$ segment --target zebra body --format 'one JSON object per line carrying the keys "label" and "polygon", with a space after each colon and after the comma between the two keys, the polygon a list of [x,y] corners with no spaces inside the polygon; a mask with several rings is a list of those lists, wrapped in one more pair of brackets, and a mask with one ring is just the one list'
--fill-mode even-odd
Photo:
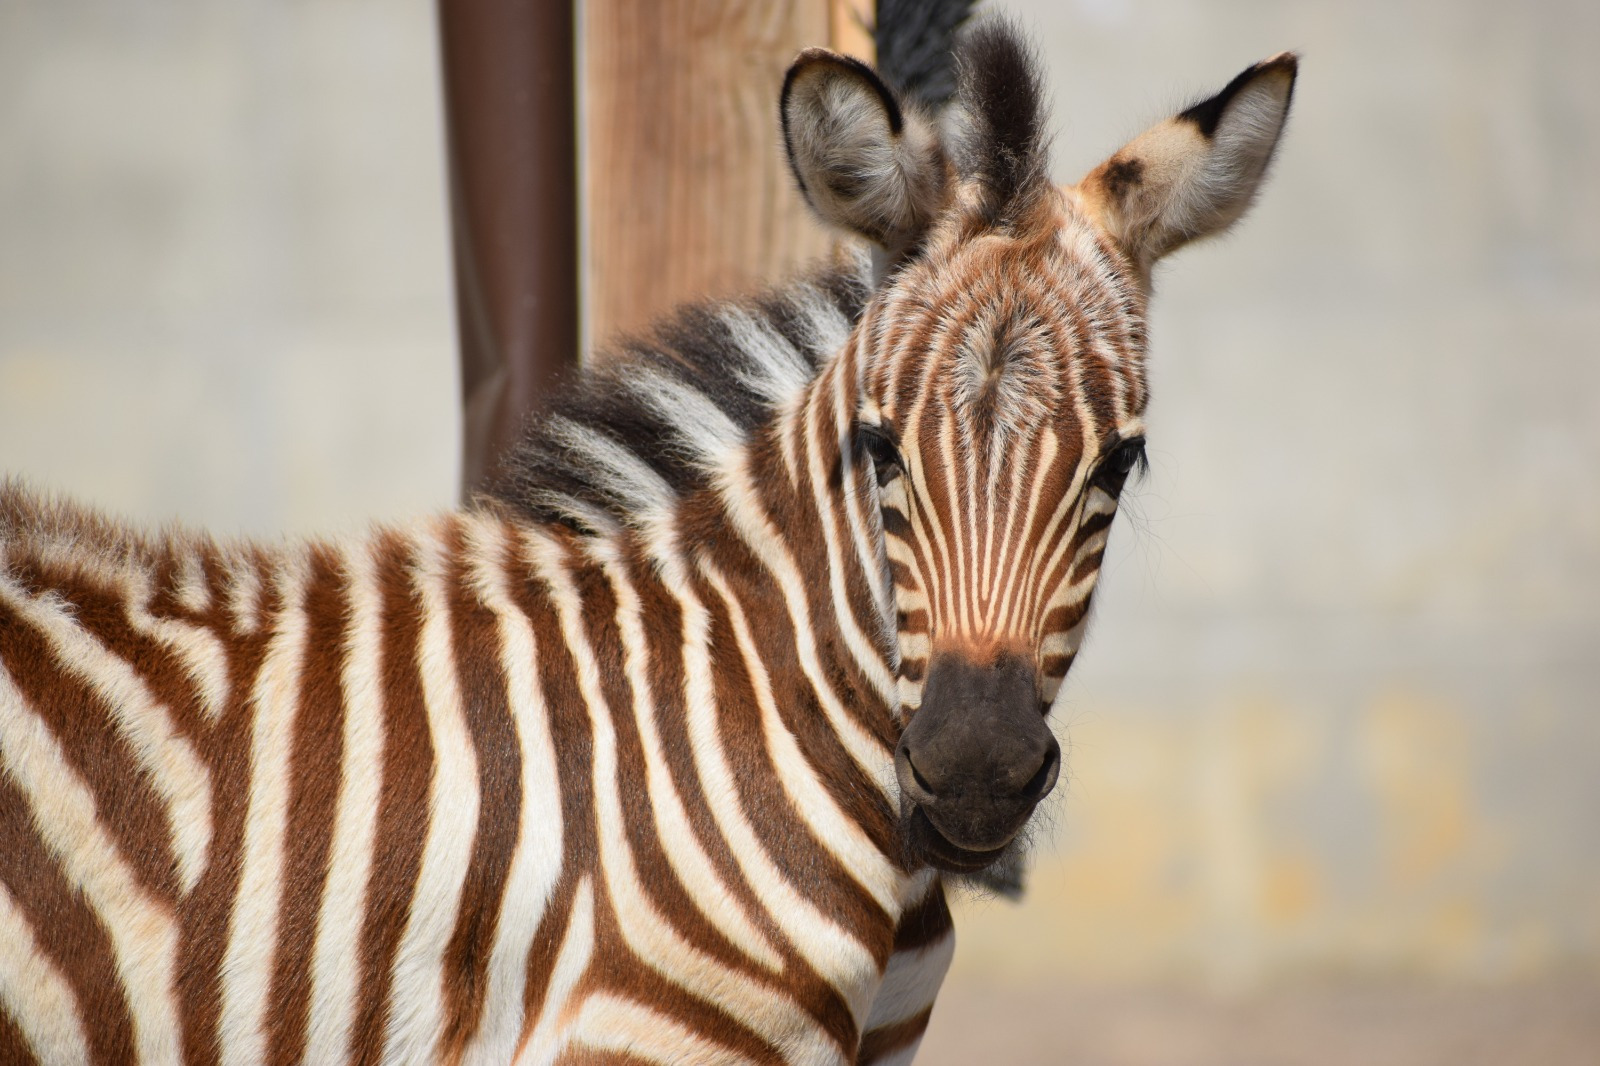
{"label": "zebra body", "polygon": [[[810,585],[803,560],[774,557],[811,537],[847,554],[833,581],[846,596],[874,587],[836,515],[819,513],[808,477],[777,499],[781,476],[733,451],[725,491],[703,491],[642,527],[589,536],[487,507],[356,538],[272,549],[181,535],[145,540],[11,489],[0,508],[6,530],[0,734],[12,793],[0,807],[7,840],[28,838],[35,883],[7,888],[5,942],[31,946],[26,972],[45,975],[12,1013],[53,1034],[44,1061],[173,1061],[345,1060],[501,1062],[638,1042],[672,1061],[714,1060],[711,1047],[756,1061],[834,1062],[866,1030],[924,1023],[929,1002],[891,994],[874,1005],[902,915],[915,923],[890,983],[925,988],[916,964],[946,965],[952,944],[940,889],[930,871],[906,872],[896,860],[889,669],[826,637],[835,587]],[[812,342],[785,357],[814,360],[847,337],[866,279],[837,276],[844,307],[815,285],[789,291]],[[72,922],[52,926],[48,901],[82,896]],[[694,981],[675,1022],[670,1007],[685,974]],[[694,1038],[698,1025],[720,1034],[715,1045]],[[789,519],[780,537],[766,507]],[[635,960],[618,973],[595,960]]]}
{"label": "zebra body", "polygon": [[[1236,218],[1264,169],[1287,107],[1293,59],[1268,61],[1065,191],[1044,182],[1036,77],[1012,32],[989,25],[965,45],[959,133],[940,134],[858,63],[815,50],[801,55],[785,87],[783,114],[791,164],[817,213],[877,245],[763,297],[692,309],[588,375],[540,416],[497,493],[461,512],[351,538],[268,548],[176,532],[148,538],[10,485],[0,496],[0,1058],[46,1062],[906,1062],[914,1055],[954,946],[944,880],[1005,869],[1059,770],[1059,747],[1041,722],[1078,647],[1116,498],[1142,442],[1144,318],[1149,262],[1177,243]],[[1232,185],[1195,192],[1181,171],[1226,165]]]}

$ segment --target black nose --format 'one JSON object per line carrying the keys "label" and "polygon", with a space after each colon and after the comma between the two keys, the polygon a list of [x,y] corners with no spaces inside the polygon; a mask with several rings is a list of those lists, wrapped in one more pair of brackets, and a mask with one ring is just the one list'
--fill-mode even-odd
{"label": "black nose", "polygon": [[962,848],[978,851],[1002,847],[1017,833],[1040,800],[1054,788],[1060,773],[1060,747],[1039,712],[1032,663],[1015,656],[993,664],[976,664],[954,656],[937,656],[931,665],[922,702],[896,749],[896,771],[904,800],[916,807],[948,841]]}
{"label": "black nose", "polygon": [[1054,737],[1046,734],[1042,752],[1017,752],[1015,757],[985,760],[993,763],[988,781],[978,780],[965,768],[948,760],[931,760],[937,769],[925,775],[905,743],[899,745],[896,752],[896,772],[903,793],[926,809],[937,809],[941,804],[966,799],[975,788],[996,800],[1022,801],[1031,806],[1048,794],[1056,784],[1060,768],[1060,747]]}

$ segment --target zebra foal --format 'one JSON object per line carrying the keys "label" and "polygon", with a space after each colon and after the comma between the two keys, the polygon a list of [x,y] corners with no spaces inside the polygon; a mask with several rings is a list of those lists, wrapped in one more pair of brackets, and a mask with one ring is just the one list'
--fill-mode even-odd
{"label": "zebra foal", "polygon": [[1118,493],[1143,454],[1145,307],[1154,260],[1237,219],[1265,173],[1289,106],[1296,66],[1287,54],[1250,68],[1215,96],[1146,132],[1070,188],[1046,180],[1039,84],[1024,44],[1002,23],[983,23],[964,37],[954,111],[940,124],[908,107],[865,65],[818,49],[801,53],[784,83],[780,116],[794,176],[818,216],[872,244],[764,296],[688,309],[585,375],[536,418],[496,493],[466,510],[349,539],[266,547],[177,532],[150,537],[10,485],[0,491],[0,1062],[891,1063],[911,1060],[954,946],[943,880],[1004,868],[1061,762],[1044,717],[1078,649]]}

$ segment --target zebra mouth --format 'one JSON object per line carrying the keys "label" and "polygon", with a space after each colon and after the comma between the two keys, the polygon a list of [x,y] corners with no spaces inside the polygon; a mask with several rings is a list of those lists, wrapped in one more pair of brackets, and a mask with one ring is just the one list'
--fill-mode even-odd
{"label": "zebra mouth", "polygon": [[995,849],[975,850],[962,847],[949,840],[933,823],[920,806],[913,805],[902,821],[909,857],[940,870],[953,873],[973,873],[984,869],[996,862],[1008,851],[1010,840]]}

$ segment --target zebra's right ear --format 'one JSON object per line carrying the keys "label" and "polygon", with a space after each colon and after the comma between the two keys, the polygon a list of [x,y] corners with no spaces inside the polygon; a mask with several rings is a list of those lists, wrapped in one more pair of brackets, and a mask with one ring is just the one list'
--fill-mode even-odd
{"label": "zebra's right ear", "polygon": [[946,203],[949,179],[945,155],[934,125],[917,112],[905,108],[875,72],[864,63],[819,47],[803,51],[789,68],[783,87],[780,107],[785,146],[792,171],[808,203],[824,222],[850,230],[876,243],[893,257],[914,243]]}

